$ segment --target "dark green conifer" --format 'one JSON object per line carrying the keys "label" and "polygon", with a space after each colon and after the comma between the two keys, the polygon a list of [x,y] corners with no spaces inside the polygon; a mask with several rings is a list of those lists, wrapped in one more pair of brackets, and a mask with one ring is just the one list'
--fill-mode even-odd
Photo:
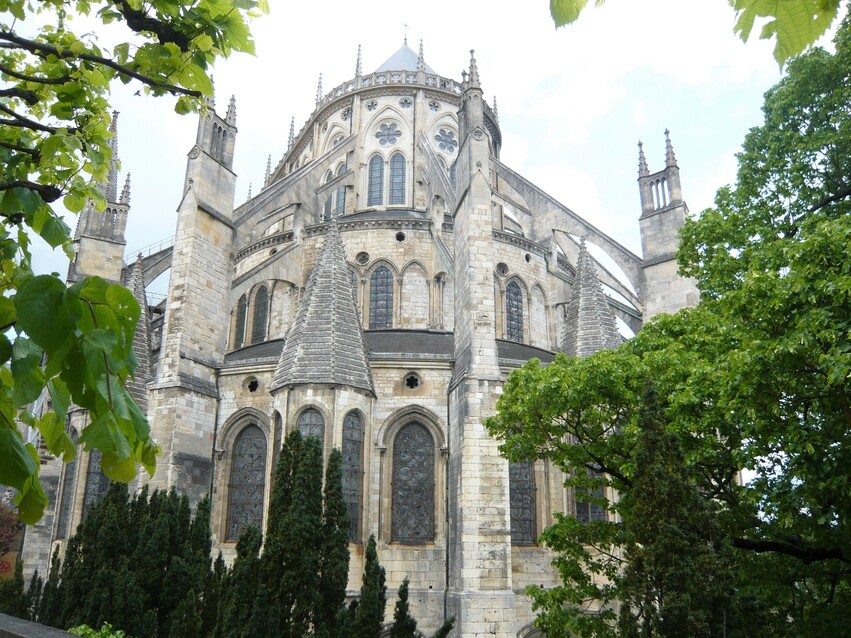
{"label": "dark green conifer", "polygon": [[20,560],[15,563],[15,570],[12,579],[0,581],[0,613],[23,618],[25,613],[23,565]]}
{"label": "dark green conifer", "polygon": [[50,568],[47,580],[44,585],[38,612],[38,619],[40,623],[50,626],[58,627],[61,626],[61,601],[59,587],[59,579],[61,571],[61,565],[59,557],[59,547],[55,548],[51,560]]}
{"label": "dark green conifer", "polygon": [[321,577],[320,586],[322,607],[318,614],[316,631],[317,635],[324,631],[331,636],[337,635],[337,620],[345,601],[349,562],[348,539],[349,522],[346,505],[342,490],[342,453],[335,448],[330,455],[326,472],[324,490],[324,502],[320,542]]}
{"label": "dark green conifer", "polygon": [[380,634],[385,612],[386,598],[385,570],[379,563],[374,535],[371,535],[366,548],[365,557],[365,567],[359,601],[354,613],[354,630],[353,635],[357,638],[377,638]]}
{"label": "dark green conifer", "polygon": [[410,614],[408,600],[409,580],[406,576],[398,591],[398,597],[394,611],[394,620],[390,634],[390,638],[418,638],[417,626],[417,622]]}

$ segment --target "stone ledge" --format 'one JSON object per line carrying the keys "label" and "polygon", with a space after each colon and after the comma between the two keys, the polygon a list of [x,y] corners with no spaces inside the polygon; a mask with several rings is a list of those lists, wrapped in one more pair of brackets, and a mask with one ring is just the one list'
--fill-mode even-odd
{"label": "stone ledge", "polygon": [[67,632],[3,614],[0,614],[0,638],[57,638],[72,636]]}

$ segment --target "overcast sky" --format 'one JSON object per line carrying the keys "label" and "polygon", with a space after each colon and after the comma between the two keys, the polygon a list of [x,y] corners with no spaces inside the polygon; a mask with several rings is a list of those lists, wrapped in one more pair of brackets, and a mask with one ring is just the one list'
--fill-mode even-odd
{"label": "overcast sky", "polygon": [[[716,189],[735,179],[735,155],[748,129],[761,123],[762,94],[781,77],[769,43],[754,41],[744,45],[731,33],[735,15],[724,0],[609,0],[604,6],[587,10],[576,24],[555,30],[546,2],[437,0],[427,2],[377,1],[273,2],[272,12],[252,24],[258,56],[240,55],[219,63],[214,71],[219,113],[225,111],[230,95],[236,95],[238,133],[236,142],[237,204],[245,201],[250,183],[259,192],[269,154],[274,167],[285,152],[291,116],[298,131],[314,109],[318,74],[322,73],[324,93],[354,76],[358,45],[362,45],[364,73],[373,71],[401,46],[404,36],[415,51],[422,39],[426,62],[439,74],[459,79],[475,48],[485,99],[492,104],[496,96],[503,139],[501,160],[632,250],[641,253],[638,229],[637,142],[642,139],[651,172],[664,166],[664,130],[669,127],[681,173],[684,197],[693,214],[711,205]],[[141,248],[173,235],[187,155],[194,142],[198,116],[176,116],[170,99],[132,96],[139,87],[116,90],[122,175],[132,173],[132,197],[127,233],[128,260]],[[68,265],[61,256],[38,250],[37,267],[64,273]]]}

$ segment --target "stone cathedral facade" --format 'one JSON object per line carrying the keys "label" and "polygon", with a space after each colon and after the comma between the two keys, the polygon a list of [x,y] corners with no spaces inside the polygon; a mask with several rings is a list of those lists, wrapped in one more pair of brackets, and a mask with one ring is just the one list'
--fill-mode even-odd
{"label": "stone cathedral facade", "polygon": [[[291,127],[289,147],[276,167],[269,164],[263,189],[240,206],[233,202],[237,177],[232,169],[238,127],[234,102],[221,117],[212,105],[200,119],[195,146],[189,151],[173,246],[143,256],[124,255],[124,228],[130,207],[129,182],[119,194],[117,170],[103,189],[110,204],[105,216],[86,209],[79,221],[69,279],[95,274],[127,284],[145,306],[135,345],[140,364],[134,390],[163,452],[150,487],[185,489],[194,502],[211,492],[214,543],[230,557],[242,527],[265,523],[277,450],[290,428],[321,438],[326,455],[338,447],[344,454],[344,489],[350,516],[350,594],[359,590],[365,539],[375,533],[390,592],[409,576],[412,612],[426,631],[451,614],[457,618],[454,636],[531,636],[533,616],[524,588],[558,584],[549,553],[536,540],[558,511],[589,519],[603,513],[573,498],[558,470],[543,462],[508,464],[481,424],[493,411],[507,375],[532,357],[549,362],[559,350],[580,357],[621,342],[617,319],[636,331],[648,317],[695,303],[694,283],[678,277],[674,256],[678,230],[686,216],[676,161],[669,139],[664,169],[651,173],[640,150],[637,218],[644,255],[633,254],[500,161],[502,139],[496,108],[485,102],[474,57],[461,81],[438,75],[407,43],[373,73],[363,73],[359,57],[355,77],[325,94],[319,87],[314,111],[297,135]],[[96,453],[83,453],[70,465],[47,461],[41,473],[52,503],[41,524],[27,531],[24,553],[27,568],[46,572],[52,547],[62,544],[106,487]],[[171,268],[167,299],[157,307],[146,305],[144,285]],[[626,277],[618,276],[592,257],[589,243],[606,253]],[[76,410],[68,421],[74,437],[85,424],[87,413]]]}

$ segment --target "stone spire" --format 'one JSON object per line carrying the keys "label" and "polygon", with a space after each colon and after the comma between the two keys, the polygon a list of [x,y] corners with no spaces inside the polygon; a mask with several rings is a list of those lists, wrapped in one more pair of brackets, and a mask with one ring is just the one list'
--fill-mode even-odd
{"label": "stone spire", "polygon": [[143,414],[147,414],[148,400],[147,384],[151,381],[150,342],[150,321],[145,289],[143,259],[141,252],[133,264],[125,269],[122,283],[130,290],[140,307],[141,311],[133,341],[133,350],[138,363],[137,367],[132,378],[128,380],[127,386]]}
{"label": "stone spire", "polygon": [[294,115],[291,120],[289,135],[288,140],[288,150],[291,149],[294,143],[295,136],[294,121]]}
{"label": "stone spire", "polygon": [[423,42],[421,38],[419,45],[419,49],[417,61],[417,71],[425,71],[425,65],[423,47]]}
{"label": "stone spire", "polygon": [[471,56],[469,74],[468,84],[468,88],[481,88],[478,70],[474,52],[471,48],[470,52]]}
{"label": "stone spire", "polygon": [[677,163],[676,159],[670,138],[669,130],[666,127],[665,131],[666,143],[666,167],[677,167]]}
{"label": "stone spire", "polygon": [[324,243],[308,280],[293,324],[280,357],[270,389],[273,392],[285,386],[300,384],[325,384],[358,388],[374,394],[373,384],[350,272],[347,265],[345,249],[335,219],[328,226]]}
{"label": "stone spire", "polygon": [[566,311],[565,329],[562,341],[562,350],[570,356],[586,357],[600,350],[616,348],[623,340],[617,329],[615,319],[609,307],[596,271],[593,260],[588,251],[583,237],[580,245],[574,287]]}
{"label": "stone spire", "polygon": [[226,114],[225,120],[228,125],[235,127],[236,125],[236,104],[235,97],[233,94],[230,99],[229,105]]}
{"label": "stone spire", "polygon": [[126,177],[124,185],[121,194],[120,199],[120,203],[124,204],[129,206],[130,202],[131,182],[131,176],[129,172]]}
{"label": "stone spire", "polygon": [[362,73],[362,57],[361,46],[359,43],[358,47],[355,76],[356,78],[361,77]]}
{"label": "stone spire", "polygon": [[322,81],[322,75],[320,72],[318,81],[316,97],[316,102],[317,106],[320,104],[323,96]]}
{"label": "stone spire", "polygon": [[496,96],[494,96],[493,101],[493,110],[494,116],[498,123],[499,119],[498,108],[497,100]]}
{"label": "stone spire", "polygon": [[643,144],[640,140],[638,143],[639,153],[639,177],[644,177],[649,175],[649,169],[646,160],[645,154],[643,148]]}
{"label": "stone spire", "polygon": [[253,184],[251,183],[249,183],[248,191],[246,201],[250,200],[252,197],[252,188]]}
{"label": "stone spire", "polygon": [[107,202],[112,203],[118,202],[118,165],[119,161],[118,154],[118,138],[117,125],[119,113],[113,110],[112,119],[109,130],[112,135],[110,140],[111,156],[110,165],[106,187],[104,192]]}
{"label": "stone spire", "polygon": [[267,162],[265,175],[264,182],[264,188],[268,185],[271,179],[271,175],[272,171],[271,166],[271,154],[269,154],[267,158]]}

